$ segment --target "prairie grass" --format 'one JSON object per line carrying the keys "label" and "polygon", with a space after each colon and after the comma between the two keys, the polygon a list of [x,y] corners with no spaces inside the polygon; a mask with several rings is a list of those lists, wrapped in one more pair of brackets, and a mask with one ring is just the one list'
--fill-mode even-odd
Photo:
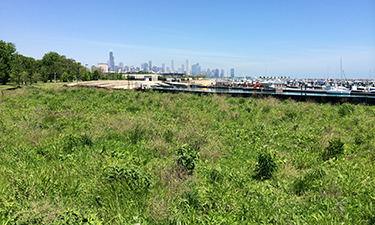
{"label": "prairie grass", "polygon": [[345,224],[375,224],[375,171],[374,167],[375,157],[375,110],[374,106],[318,104],[311,102],[302,103],[291,100],[280,101],[273,98],[235,98],[217,95],[199,96],[195,95],[129,91],[113,91],[79,88],[68,88],[45,84],[46,88],[4,91],[0,98],[0,224],[77,224],[81,223],[114,224]]}

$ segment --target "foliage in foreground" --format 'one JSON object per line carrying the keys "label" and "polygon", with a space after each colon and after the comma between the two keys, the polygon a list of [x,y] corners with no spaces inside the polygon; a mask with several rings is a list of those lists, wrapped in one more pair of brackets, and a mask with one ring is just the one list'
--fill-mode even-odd
{"label": "foliage in foreground", "polygon": [[62,88],[54,90],[37,89],[6,91],[0,97],[0,224],[102,224],[257,224],[261,223],[292,224],[375,224],[374,144],[375,128],[375,108],[371,106],[335,105],[281,101],[273,99],[247,99],[213,95],[203,96],[184,94],[164,94],[151,92],[113,91],[89,89],[69,89]]}

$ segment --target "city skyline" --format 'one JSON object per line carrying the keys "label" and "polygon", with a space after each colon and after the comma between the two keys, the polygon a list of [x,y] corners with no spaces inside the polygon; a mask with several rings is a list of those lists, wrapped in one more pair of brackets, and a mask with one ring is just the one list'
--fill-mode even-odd
{"label": "city skyline", "polygon": [[[135,65],[152,60],[152,67],[165,63],[165,67],[171,67],[171,60],[174,60],[174,67],[186,63],[186,59],[191,59],[190,66],[197,63],[206,68],[222,68],[227,74],[231,67],[236,69],[236,76],[285,75],[298,78],[307,77],[325,78],[329,75],[332,79],[341,77],[340,58],[347,78],[369,78],[371,73],[375,74],[375,2],[371,0],[357,0],[329,1],[319,0],[311,2],[292,1],[270,1],[240,0],[236,2],[219,1],[215,4],[193,0],[181,7],[181,3],[162,0],[157,2],[144,0],[129,2],[117,1],[105,2],[94,0],[89,2],[68,0],[63,2],[45,1],[30,2],[22,0],[6,1],[2,2],[3,12],[0,16],[0,31],[2,40],[15,43],[19,53],[40,60],[44,54],[52,51],[74,59],[84,65],[94,65],[108,60],[108,53],[111,49],[115,55],[116,62],[122,62],[126,65]],[[108,24],[117,25],[108,27]]]}
{"label": "city skyline", "polygon": [[[202,69],[202,67],[197,63],[190,66],[190,60],[186,58],[186,65],[182,63],[180,68],[175,68],[173,58],[171,61],[171,67],[165,67],[165,63],[162,63],[161,66],[152,66],[152,60],[140,64],[140,66],[132,65],[127,65],[120,61],[116,66],[115,63],[113,51],[109,51],[109,59],[106,64],[104,63],[97,63],[96,65],[92,65],[91,69],[97,68],[101,68],[102,71],[106,73],[109,72],[138,72],[142,71],[146,72],[165,73],[172,73],[190,75],[194,76],[201,75],[206,75],[210,77],[221,77],[228,76],[235,77],[234,68],[230,68],[230,72],[225,73],[223,68],[216,68],[212,69],[206,68]],[[220,75],[217,71],[221,70]]]}

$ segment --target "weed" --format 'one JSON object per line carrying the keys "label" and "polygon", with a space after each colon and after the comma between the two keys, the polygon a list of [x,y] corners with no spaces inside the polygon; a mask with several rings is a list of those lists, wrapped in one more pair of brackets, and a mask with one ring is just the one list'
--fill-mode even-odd
{"label": "weed", "polygon": [[199,158],[199,153],[194,149],[192,147],[185,144],[176,149],[177,159],[177,163],[183,171],[187,171],[187,173],[191,175]]}
{"label": "weed", "polygon": [[257,164],[254,172],[255,172],[254,178],[260,180],[266,180],[272,178],[272,177],[277,170],[277,165],[275,157],[276,157],[276,153],[273,151],[266,148],[263,148],[258,155],[257,162]]}
{"label": "weed", "polygon": [[336,138],[329,141],[329,145],[327,148],[326,147],[322,153],[323,159],[326,160],[333,158],[337,158],[340,155],[344,153],[344,144],[340,138]]}
{"label": "weed", "polygon": [[105,168],[105,174],[108,181],[113,181],[122,183],[127,185],[128,188],[133,191],[140,191],[147,190],[150,186],[152,183],[151,176],[143,172],[138,169],[127,166],[126,168],[117,166],[111,166]]}
{"label": "weed", "polygon": [[339,108],[338,113],[340,116],[345,116],[353,114],[354,110],[355,109],[353,105],[348,103],[346,103],[342,104]]}
{"label": "weed", "polygon": [[296,194],[300,195],[309,190],[313,189],[317,186],[316,182],[318,179],[322,179],[326,174],[326,172],[321,168],[317,168],[319,169],[311,169],[306,172],[302,177],[296,179],[293,184],[293,188],[296,193]]}

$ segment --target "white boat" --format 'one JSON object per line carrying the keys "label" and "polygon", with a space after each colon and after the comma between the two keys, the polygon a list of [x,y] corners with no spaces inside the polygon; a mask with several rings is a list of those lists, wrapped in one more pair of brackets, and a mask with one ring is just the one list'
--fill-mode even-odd
{"label": "white boat", "polygon": [[351,91],[345,87],[341,86],[337,86],[338,85],[334,86],[329,86],[324,89],[328,90],[325,92],[328,94],[335,94],[346,95],[350,95],[351,93]]}

